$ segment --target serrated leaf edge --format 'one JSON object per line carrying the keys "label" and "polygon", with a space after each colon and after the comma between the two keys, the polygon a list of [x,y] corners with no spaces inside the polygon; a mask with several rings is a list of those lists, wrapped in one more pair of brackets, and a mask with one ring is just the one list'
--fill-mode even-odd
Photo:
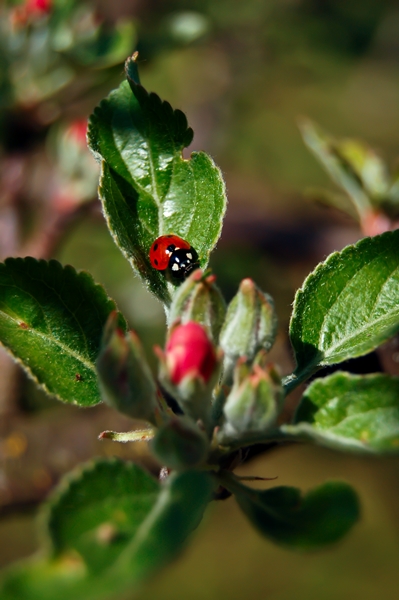
{"label": "serrated leaf edge", "polygon": [[[133,258],[120,246],[115,230],[111,226],[109,219],[104,209],[105,200],[102,183],[105,162],[110,170],[113,168],[101,154],[94,132],[97,126],[94,120],[101,120],[101,112],[107,109],[107,105],[112,97],[117,95],[120,89],[120,85],[100,102],[91,115],[89,121],[87,135],[88,146],[97,162],[101,163],[101,173],[98,191],[103,207],[103,213],[114,241],[135,272],[144,281],[147,288],[154,294],[146,280],[136,267]],[[210,169],[214,171],[221,185],[221,190],[224,201],[223,211],[218,219],[219,227],[209,244],[206,252],[201,254],[200,258],[201,268],[206,268],[210,254],[215,248],[221,233],[223,222],[227,207],[226,185],[220,169],[215,163],[210,155],[204,152],[192,152],[189,158],[184,158],[182,151],[193,141],[187,139],[180,149],[173,152],[172,167],[173,172],[176,159],[188,164],[192,171],[191,162],[196,155],[204,155],[209,162]],[[186,115],[179,109],[173,109],[169,102],[160,98],[156,93],[147,91],[141,84],[133,80],[127,74],[127,81],[121,83],[128,83],[132,94],[136,97],[138,103],[141,104],[140,99],[134,90],[144,93],[148,99],[156,98],[160,106],[169,107],[173,118],[181,115],[184,119],[186,132],[193,132],[192,128],[188,126]],[[148,156],[154,193],[151,197],[157,208],[158,216],[158,232],[155,237],[169,233],[182,234],[178,231],[171,232],[163,227],[163,201],[159,198],[153,175],[154,169],[151,154],[148,150]],[[137,193],[149,194],[144,188],[132,179],[127,165],[121,157],[127,173],[128,179],[120,174]],[[170,297],[160,300],[169,306],[176,286],[167,281],[167,287]],[[126,62],[135,61],[135,57],[129,57]],[[150,148],[147,137],[146,139],[148,148]]]}
{"label": "serrated leaf edge", "polygon": [[[337,260],[353,252],[359,251],[362,246],[368,245],[378,238],[380,239],[384,237],[388,238],[397,235],[399,230],[389,231],[377,236],[364,238],[353,244],[347,246],[340,251],[334,252],[328,256],[326,260],[318,264],[312,272],[307,276],[302,285],[296,292],[293,303],[293,308],[289,325],[290,337],[291,339],[291,330],[294,323],[307,287],[311,284],[313,280],[319,277],[321,271],[330,266]],[[323,361],[316,363],[321,366],[324,364]]]}
{"label": "serrated leaf edge", "polygon": [[[6,266],[11,262],[35,262],[39,264],[44,264],[48,267],[52,265],[59,267],[63,270],[68,269],[75,273],[78,278],[87,278],[93,283],[93,287],[98,290],[110,305],[110,312],[115,309],[122,320],[127,330],[127,324],[122,314],[117,308],[116,302],[108,296],[104,287],[100,284],[95,282],[92,276],[88,271],[82,270],[76,270],[72,265],[62,265],[59,261],[52,259],[48,261],[44,259],[38,259],[29,256],[24,258],[20,257],[15,258],[11,257],[5,259],[3,263],[0,263],[0,269],[2,264]],[[64,400],[60,395],[50,391],[44,382],[39,381],[37,377],[27,365],[17,356],[0,340],[0,345],[7,353],[11,357],[15,363],[19,364],[31,380],[51,398],[61,402],[65,404],[81,406],[76,400],[70,401]],[[79,357],[79,361],[92,371],[97,377],[97,373],[95,363],[91,364]],[[69,355],[76,357],[74,352],[54,338],[50,338],[59,346],[66,350]],[[30,334],[34,334],[40,337],[45,337],[32,330]],[[92,404],[85,407],[89,408],[96,405]],[[11,319],[10,315],[5,316]]]}

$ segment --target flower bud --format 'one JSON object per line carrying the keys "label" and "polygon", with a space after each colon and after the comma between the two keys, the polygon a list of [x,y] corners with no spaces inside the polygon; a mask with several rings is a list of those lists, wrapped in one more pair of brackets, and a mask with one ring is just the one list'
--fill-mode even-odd
{"label": "flower bud", "polygon": [[98,184],[98,166],[88,149],[86,140],[87,124],[87,119],[77,119],[67,125],[62,125],[54,129],[48,141],[48,151],[55,163],[57,174],[57,187],[55,191],[55,199],[57,211],[66,213],[76,209],[78,205],[93,198]]}
{"label": "flower bud", "polygon": [[71,123],[65,132],[65,136],[71,138],[77,146],[87,148],[87,142],[86,140],[87,136],[88,120],[85,118],[81,119],[77,119]]}
{"label": "flower bud", "polygon": [[155,414],[158,410],[157,393],[157,387],[147,362],[139,338],[132,330],[126,334],[117,326],[117,312],[112,312],[106,325],[103,337],[102,347],[96,363],[99,379],[100,390],[104,401],[121,412],[133,418],[140,419],[156,424]]}
{"label": "flower bud", "polygon": [[270,365],[264,369],[258,364],[254,364],[249,374],[247,373],[248,366],[244,364],[244,361],[240,361],[235,369],[234,378],[234,383],[223,409],[225,422],[219,435],[220,442],[225,444],[227,439],[246,438],[266,431],[273,426],[277,418],[283,395],[280,378],[274,367]]}
{"label": "flower bud", "polygon": [[52,8],[52,0],[27,0],[25,5],[29,13],[46,14],[50,13]]}
{"label": "flower bud", "polygon": [[14,7],[10,13],[10,17],[12,26],[17,29],[25,26],[32,21],[38,20],[50,14],[52,10],[52,0],[25,0],[25,2]]}
{"label": "flower bud", "polygon": [[169,322],[173,323],[178,320],[183,324],[193,321],[201,324],[216,343],[223,323],[226,311],[226,307],[224,299],[219,289],[214,283],[216,279],[214,275],[204,275],[200,269],[196,269],[178,289],[174,296],[169,315]]}
{"label": "flower bud", "polygon": [[194,377],[200,379],[206,384],[210,379],[214,371],[217,362],[215,350],[204,328],[193,320],[183,325],[179,325],[173,329],[166,346],[166,361],[167,367],[172,383],[176,385],[180,384],[185,377]]}
{"label": "flower bud", "polygon": [[161,464],[171,469],[178,469],[194,467],[199,465],[206,459],[209,447],[209,442],[205,433],[190,418],[183,416],[174,416],[158,430],[150,445],[154,454]]}
{"label": "flower bud", "polygon": [[252,361],[259,349],[269,350],[274,343],[277,327],[277,319],[272,298],[260,290],[251,279],[247,278],[241,282],[238,292],[229,304],[224,324],[220,336],[220,344],[230,363],[235,363],[238,358],[245,357],[248,361]]}
{"label": "flower bud", "polygon": [[160,379],[165,388],[173,395],[184,412],[195,420],[201,419],[205,425],[209,424],[210,418],[211,394],[219,373],[221,358],[220,354],[216,351],[204,328],[198,323],[191,321],[182,325],[178,325],[173,328],[167,342],[165,352],[156,349],[161,364]]}

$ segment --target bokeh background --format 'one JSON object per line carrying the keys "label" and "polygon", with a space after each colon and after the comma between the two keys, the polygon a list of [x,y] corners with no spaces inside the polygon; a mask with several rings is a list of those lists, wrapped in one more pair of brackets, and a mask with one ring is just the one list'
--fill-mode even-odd
{"label": "bokeh background", "polygon": [[[298,129],[298,118],[306,115],[337,136],[361,137],[380,152],[395,173],[399,142],[399,3],[394,0],[137,0],[92,1],[56,0],[49,2],[3,2],[0,9],[0,257],[29,255],[52,258],[89,270],[115,300],[142,338],[150,358],[154,343],[163,344],[165,329],[163,309],[142,287],[109,237],[96,196],[97,167],[85,147],[85,121],[97,102],[123,79],[123,59],[138,48],[142,84],[185,112],[196,134],[190,150],[206,150],[225,173],[229,206],[222,236],[211,262],[227,300],[233,296],[241,278],[250,276],[275,299],[281,330],[272,356],[285,375],[293,366],[286,332],[294,293],[310,270],[330,253],[363,236],[355,220],[309,201],[308,189],[334,187],[305,146]],[[340,544],[316,554],[292,554],[265,541],[250,527],[231,499],[212,505],[185,555],[154,578],[135,597],[168,600],[215,600],[220,598],[262,600],[354,598],[390,600],[397,597],[399,549],[399,459],[358,459],[313,447],[290,446],[253,457],[240,472],[265,476],[278,476],[277,485],[294,485],[305,489],[334,477],[352,482],[362,498],[363,521]],[[2,351],[0,358],[0,562],[3,566],[34,551],[39,541],[34,529],[38,505],[64,473],[83,460],[99,455],[134,457],[146,461],[145,446],[130,447],[96,439],[102,429],[130,429],[131,423],[102,406],[85,410],[55,404],[36,389]],[[385,347],[390,360],[375,354],[344,366],[357,373],[385,369],[398,375],[398,350],[393,342]]]}

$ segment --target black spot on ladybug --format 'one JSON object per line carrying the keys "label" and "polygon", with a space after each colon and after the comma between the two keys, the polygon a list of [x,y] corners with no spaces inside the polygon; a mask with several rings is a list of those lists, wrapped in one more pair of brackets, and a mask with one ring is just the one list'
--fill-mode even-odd
{"label": "black spot on ladybug", "polygon": [[156,259],[154,259],[154,262],[157,266],[158,264],[158,260]]}
{"label": "black spot on ladybug", "polygon": [[158,246],[157,242],[154,246],[154,250],[155,252],[158,248]]}

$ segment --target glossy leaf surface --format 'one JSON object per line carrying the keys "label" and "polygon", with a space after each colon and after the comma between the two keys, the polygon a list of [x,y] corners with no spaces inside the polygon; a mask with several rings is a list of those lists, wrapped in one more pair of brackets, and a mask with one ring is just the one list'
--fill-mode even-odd
{"label": "glossy leaf surface", "polygon": [[144,280],[154,294],[166,303],[170,303],[170,290],[162,274],[151,267],[148,256],[152,242],[160,235],[174,233],[186,240],[196,249],[202,267],[206,266],[210,252],[219,238],[226,202],[225,191],[222,176],[210,157],[202,152],[192,154],[190,159],[183,159],[182,150],[191,143],[193,134],[184,114],[179,110],[173,110],[169,103],[161,101],[157,94],[149,94],[140,84],[134,59],[128,59],[126,66],[127,81],[109,95],[96,109],[90,120],[88,136],[90,146],[97,159],[103,162],[100,191],[104,212],[115,241],[131,264]]}
{"label": "glossy leaf surface", "polygon": [[[98,389],[95,362],[100,346],[102,331],[109,314],[116,308],[115,303],[108,298],[103,288],[95,283],[87,272],[77,272],[70,266],[65,267],[53,260],[48,262],[31,258],[21,259],[7,259],[0,267],[0,341],[15,357],[29,374],[50,394],[65,402],[88,406],[96,404],[101,401]],[[123,317],[119,314],[120,328],[127,329]]]}
{"label": "glossy leaf surface", "polygon": [[316,380],[309,385],[298,408],[294,425],[282,427],[283,431],[301,437],[314,440],[321,444],[338,449],[359,452],[399,452],[399,379],[382,374],[359,376],[338,372],[328,377]]}
{"label": "glossy leaf surface", "polygon": [[374,237],[364,239],[353,246],[349,246],[341,252],[332,254],[311,273],[297,293],[290,325],[290,335],[296,358],[297,366],[294,376],[299,379],[303,379],[323,365],[329,365],[362,355],[372,350],[399,330],[399,230]]}

